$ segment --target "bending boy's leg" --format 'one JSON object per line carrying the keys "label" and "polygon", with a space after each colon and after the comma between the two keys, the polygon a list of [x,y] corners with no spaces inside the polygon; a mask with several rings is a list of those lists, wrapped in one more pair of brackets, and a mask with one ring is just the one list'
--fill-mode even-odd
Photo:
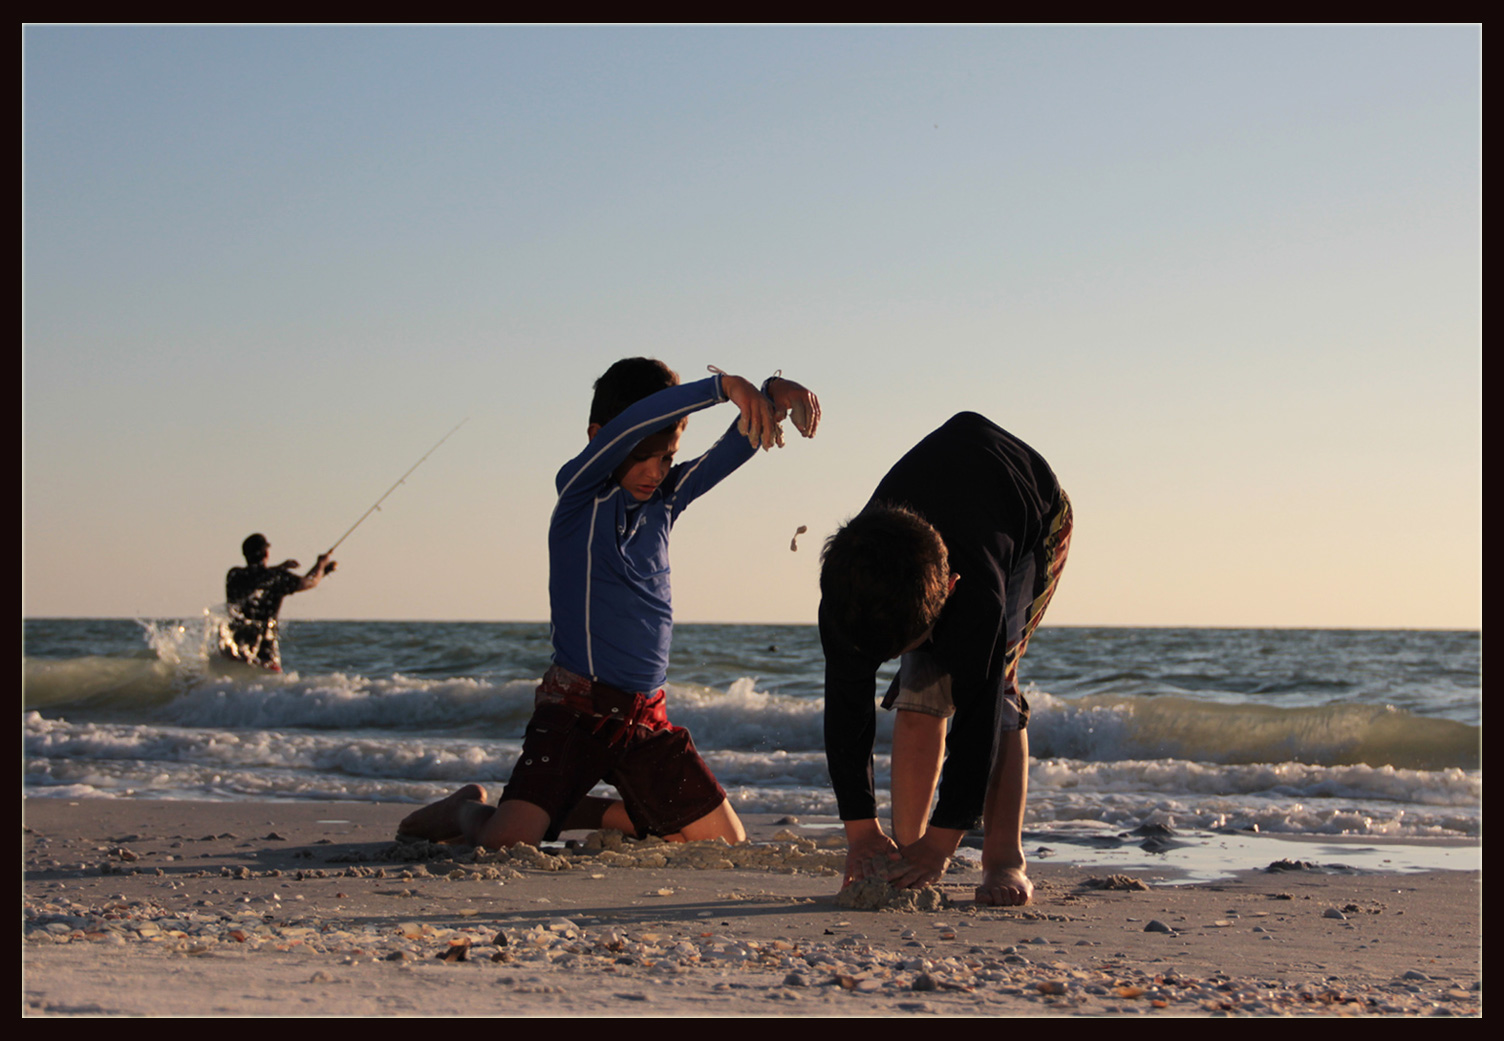
{"label": "bending boy's leg", "polygon": [[895,842],[901,847],[914,843],[924,835],[943,760],[946,722],[944,717],[900,708],[894,718],[891,782],[892,804],[892,824]]}
{"label": "bending boy's leg", "polygon": [[976,902],[999,906],[1015,906],[1029,903],[1034,888],[1027,876],[1022,843],[1022,827],[1027,791],[1028,767],[1027,706],[1017,688],[1016,669],[1055,592],[1068,554],[1073,526],[1073,512],[1069,497],[1061,490],[1059,510],[1051,520],[1049,532],[1033,558],[1033,597],[1026,610],[1017,645],[1007,647],[1007,690],[1017,696],[1019,709],[1012,721],[998,720],[1003,725],[1018,727],[999,733],[984,809],[983,883],[976,889]]}
{"label": "bending boy's leg", "polygon": [[983,881],[976,891],[975,898],[978,903],[999,906],[1016,906],[1028,903],[1034,889],[1026,873],[1026,864],[1022,844],[1022,827],[1027,790],[1028,752],[1027,731],[1021,729],[1000,734],[996,758],[992,768],[984,810]]}
{"label": "bending boy's leg", "polygon": [[930,826],[927,821],[943,763],[947,717],[920,711],[905,710],[900,704],[894,718],[891,788],[894,837],[902,856],[888,871],[888,882],[898,888],[918,887],[939,881],[966,831]]}
{"label": "bending boy's leg", "polygon": [[[928,821],[945,754],[947,722],[955,712],[950,675],[926,650],[912,650],[902,655],[899,671],[882,706],[895,709],[891,779],[893,839],[901,849],[919,843],[929,831]],[[913,872],[903,872],[904,884],[917,885],[938,876],[955,845],[950,843],[950,850],[941,855],[934,850],[922,850],[919,859],[935,871],[924,870],[920,881],[913,881]]]}

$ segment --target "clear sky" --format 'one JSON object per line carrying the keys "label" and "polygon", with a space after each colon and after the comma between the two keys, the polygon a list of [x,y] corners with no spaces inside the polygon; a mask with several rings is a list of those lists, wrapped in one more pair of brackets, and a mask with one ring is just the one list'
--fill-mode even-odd
{"label": "clear sky", "polygon": [[[1472,627],[1481,625],[1481,29],[1477,27],[1174,28],[287,28],[30,27],[23,29],[23,616],[190,617],[223,600],[223,576],[252,530],[307,566],[454,423],[470,420],[339,549],[340,573],[285,607],[284,618],[546,619],[546,531],[556,469],[583,445],[591,383],[617,357],[649,353],[694,380],[710,363],[757,381],[779,368],[821,395],[821,434],[755,460],[687,513],[674,534],[674,589],[680,621],[814,621],[819,539],[862,505],[889,464],[956,410],[982,411],[1048,457],[1078,512],[1072,555],[1049,619],[1057,624]],[[706,446],[733,416],[726,405],[691,420],[685,450]]]}

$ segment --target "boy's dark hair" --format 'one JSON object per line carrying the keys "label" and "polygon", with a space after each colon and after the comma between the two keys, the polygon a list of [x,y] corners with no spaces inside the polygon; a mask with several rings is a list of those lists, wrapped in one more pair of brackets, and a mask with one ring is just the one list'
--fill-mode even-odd
{"label": "boy's dark hair", "polygon": [[848,644],[862,653],[884,660],[894,658],[934,625],[949,592],[948,552],[938,532],[921,515],[906,507],[879,504],[853,518],[826,540],[821,559],[822,619]]}
{"label": "boy's dark hair", "polygon": [[602,425],[613,419],[633,403],[660,391],[679,384],[679,375],[661,361],[642,357],[623,359],[613,364],[594,384],[594,393],[588,423]]}

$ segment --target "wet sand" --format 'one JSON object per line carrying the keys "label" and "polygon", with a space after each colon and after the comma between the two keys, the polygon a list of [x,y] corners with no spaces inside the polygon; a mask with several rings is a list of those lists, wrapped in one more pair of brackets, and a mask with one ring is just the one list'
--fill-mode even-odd
{"label": "wet sand", "polygon": [[551,855],[494,853],[393,842],[396,823],[412,807],[361,803],[206,803],[38,799],[24,802],[23,1013],[30,1016],[218,1015],[223,1016],[519,1015],[536,1016],[1480,1015],[1481,1009],[1481,873],[1473,871],[1385,874],[1303,868],[1269,872],[1267,860],[1214,884],[1167,885],[1150,873],[1117,876],[1052,860],[1031,865],[1036,902],[1019,910],[976,907],[969,898],[981,872],[962,867],[911,908],[857,909],[837,903],[840,834],[825,822],[751,817],[749,847],[624,845]]}

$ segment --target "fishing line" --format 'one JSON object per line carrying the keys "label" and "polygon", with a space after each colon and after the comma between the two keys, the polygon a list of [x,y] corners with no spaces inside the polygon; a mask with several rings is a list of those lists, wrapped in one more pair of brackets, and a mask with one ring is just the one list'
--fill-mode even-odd
{"label": "fishing line", "polygon": [[468,416],[452,429],[431,448],[411,467],[339,538],[324,556],[332,555],[335,549],[368,517],[379,508],[382,502],[399,486],[435,451],[468,421]]}

